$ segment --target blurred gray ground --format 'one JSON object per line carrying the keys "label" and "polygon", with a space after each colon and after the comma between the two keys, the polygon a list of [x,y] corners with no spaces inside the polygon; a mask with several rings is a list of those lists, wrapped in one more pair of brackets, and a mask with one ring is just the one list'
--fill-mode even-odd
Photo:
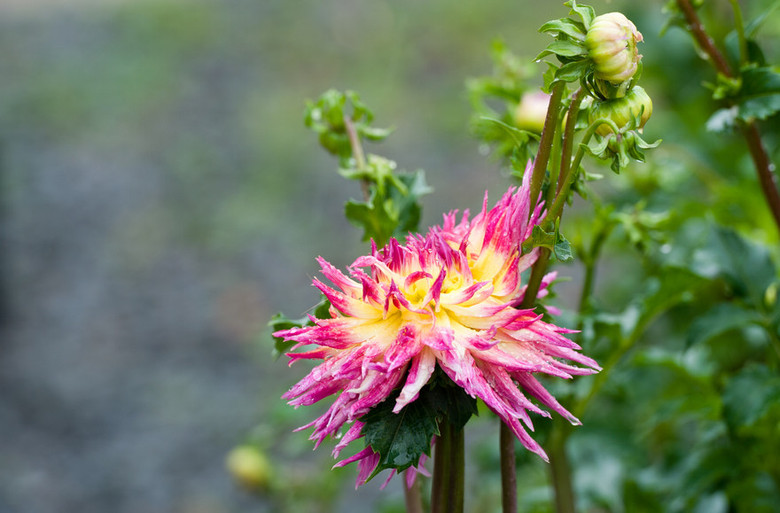
{"label": "blurred gray ground", "polygon": [[[277,310],[297,318],[318,300],[309,280],[317,272],[314,257],[320,254],[342,268],[364,249],[359,232],[342,220],[341,203],[360,192],[335,174],[335,161],[322,154],[300,120],[304,101],[330,87],[355,88],[375,110],[379,126],[394,125],[398,131],[383,147],[368,149],[398,160],[401,167],[426,169],[437,194],[426,199],[423,226],[438,222],[444,210],[479,206],[486,187],[494,199],[506,185],[496,166],[480,156],[467,130],[468,111],[464,78],[490,72],[489,43],[500,35],[520,53],[535,54],[545,41],[535,30],[558,5],[529,10],[524,3],[493,0],[479,3],[339,0],[334,2],[233,0],[180,2],[13,2],[0,11],[0,513],[269,511],[270,500],[242,492],[224,471],[224,454],[260,424],[272,433],[288,431],[314,414],[308,411],[277,426],[280,395],[306,371],[272,360],[264,323]],[[352,491],[350,472],[338,510],[366,511],[366,501]],[[267,440],[270,458],[284,456],[275,440]],[[293,435],[310,451],[304,434]]]}

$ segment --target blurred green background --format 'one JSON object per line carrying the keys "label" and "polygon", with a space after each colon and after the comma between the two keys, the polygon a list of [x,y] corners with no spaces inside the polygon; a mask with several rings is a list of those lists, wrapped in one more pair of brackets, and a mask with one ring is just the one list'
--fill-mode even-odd
{"label": "blurred green background", "polygon": [[[297,318],[319,300],[309,281],[318,272],[314,257],[320,255],[342,268],[365,250],[359,231],[344,221],[341,204],[361,191],[335,174],[336,162],[324,153],[302,123],[303,102],[330,87],[356,89],[376,113],[376,126],[395,126],[396,132],[380,147],[368,147],[410,169],[424,168],[435,193],[425,198],[422,227],[438,222],[443,211],[480,206],[486,188],[494,199],[509,183],[498,163],[487,158],[467,129],[470,111],[464,81],[491,72],[490,45],[496,38],[530,61],[549,41],[536,30],[545,21],[568,13],[560,2],[485,0],[478,2],[380,0],[141,0],[4,0],[0,5],[0,447],[0,513],[103,512],[366,511],[397,508],[401,489],[394,484],[380,495],[376,481],[354,493],[353,467],[330,473],[329,447],[312,454],[305,433],[290,434],[317,410],[294,412],[278,397],[306,371],[273,359],[265,322],[278,310]],[[655,99],[657,123],[648,125],[649,141],[662,136],[669,144],[658,153],[661,163],[675,156],[676,131],[699,131],[711,105],[690,70],[700,65],[686,35],[674,30],[659,40],[663,2],[592,2],[598,12],[624,9],[645,35],[645,87]],[[225,469],[225,454],[242,441],[254,443],[270,457],[273,476],[267,490],[253,496],[235,484]],[[474,429],[472,445],[493,444],[497,423],[481,418]],[[769,220],[760,203],[733,203],[736,218]],[[577,289],[577,268],[570,269],[575,280],[558,288],[561,304],[570,306]],[[694,154],[685,157],[707,168],[707,157]],[[612,301],[631,295],[625,288]],[[677,71],[652,74],[663,66]]]}

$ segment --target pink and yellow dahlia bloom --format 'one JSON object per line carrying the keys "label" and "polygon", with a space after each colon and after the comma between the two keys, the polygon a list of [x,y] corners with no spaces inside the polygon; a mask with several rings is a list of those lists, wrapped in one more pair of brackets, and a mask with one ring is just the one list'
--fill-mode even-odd
{"label": "pink and yellow dahlia bloom", "polygon": [[[294,349],[308,345],[318,346],[308,351],[290,353],[291,363],[303,359],[324,360],[283,396],[292,406],[310,405],[337,393],[337,397],[325,414],[300,429],[313,428],[311,438],[318,445],[329,435],[340,438],[334,457],[350,442],[362,437],[360,417],[400,389],[393,412],[398,412],[417,398],[437,366],[469,395],[480,399],[508,425],[524,446],[547,460],[545,452],[525,429],[533,429],[529,412],[550,417],[540,405],[557,412],[574,423],[579,423],[536,379],[537,373],[565,378],[596,372],[598,363],[578,352],[578,345],[563,335],[571,332],[546,322],[531,309],[518,309],[526,289],[520,275],[538,259],[539,248],[523,254],[522,245],[541,218],[541,205],[531,212],[528,173],[521,188],[511,188],[491,210],[487,206],[487,193],[481,212],[470,220],[467,210],[459,221],[457,211],[444,216],[443,225],[431,228],[426,235],[409,235],[404,246],[393,239],[381,250],[372,245],[371,255],[361,256],[349,267],[349,277],[320,257],[318,261],[331,286],[315,278],[313,284],[331,301],[330,319],[310,318],[315,325],[275,332],[275,336],[297,342]],[[365,481],[376,467],[380,457],[370,446],[338,465],[359,461],[358,485]],[[543,297],[554,273],[545,276],[539,296]],[[587,366],[581,368],[564,360]],[[351,425],[342,435],[344,424]]]}

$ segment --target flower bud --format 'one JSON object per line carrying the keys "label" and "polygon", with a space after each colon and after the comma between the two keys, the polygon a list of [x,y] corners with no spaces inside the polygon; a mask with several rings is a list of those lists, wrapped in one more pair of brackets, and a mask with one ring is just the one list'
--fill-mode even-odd
{"label": "flower bud", "polygon": [[585,42],[590,57],[595,65],[595,77],[615,84],[619,84],[633,77],[636,72],[641,55],[637,52],[637,43],[642,41],[643,37],[632,22],[619,12],[612,12],[595,17],[586,35]]}
{"label": "flower bud", "polygon": [[[638,125],[630,128],[641,129],[650,117],[652,113],[652,100],[641,86],[635,86],[622,98],[611,100],[593,102],[589,114],[589,122],[592,123],[601,118],[609,119],[621,130],[632,124],[636,118],[639,118]],[[600,135],[605,137],[612,133],[612,128],[606,124],[600,124],[595,131]]]}
{"label": "flower bud", "polygon": [[272,473],[272,468],[271,464],[265,455],[254,446],[244,445],[234,448],[228,455],[226,461],[226,465],[229,471],[238,482],[250,489],[260,489],[267,488],[271,479]]}
{"label": "flower bud", "polygon": [[514,117],[515,125],[521,129],[536,133],[541,133],[543,129],[549,103],[550,95],[540,91],[523,94],[519,103],[514,112]]}

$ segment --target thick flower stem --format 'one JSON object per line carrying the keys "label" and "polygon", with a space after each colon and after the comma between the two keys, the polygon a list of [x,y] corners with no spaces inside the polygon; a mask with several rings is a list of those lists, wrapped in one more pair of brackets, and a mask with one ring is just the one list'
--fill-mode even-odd
{"label": "thick flower stem", "polygon": [[[760,133],[754,120],[741,125],[741,131],[748,145],[753,162],[757,172],[760,184],[778,230],[780,231],[780,194],[777,187],[776,179],[773,173],[774,167],[762,143]],[[689,0],[677,0],[677,4],[684,15],[690,32],[701,48],[709,57],[713,65],[719,73],[727,77],[735,77],[723,55],[715,46],[712,39],[705,30],[695,10]],[[738,31],[742,30],[741,19],[737,19]],[[737,10],[739,14],[738,18],[741,18],[741,12]]]}
{"label": "thick flower stem", "polygon": [[576,511],[570,463],[565,449],[571,427],[564,419],[555,419],[554,425],[548,452],[550,460],[550,466],[551,478],[554,490],[555,506],[556,513],[575,513]]}
{"label": "thick flower stem", "polygon": [[[558,118],[562,100],[566,86],[564,82],[558,82],[552,88],[551,95],[537,154],[533,164],[530,191],[531,204],[535,205],[539,198],[553,146],[553,141],[559,126]],[[500,429],[500,454],[502,481],[502,513],[517,513],[517,499],[514,436],[503,422]],[[533,268],[521,308],[533,308],[550,253],[546,248],[542,248],[539,258]],[[533,207],[529,210],[533,213]]]}
{"label": "thick flower stem", "polygon": [[502,513],[516,513],[517,509],[517,494],[515,460],[515,436],[507,425],[502,422],[500,428],[500,461],[502,484]]}
{"label": "thick flower stem", "polygon": [[431,513],[463,513],[464,504],[465,468],[464,436],[463,429],[457,429],[445,418],[439,425],[440,435],[436,441],[435,447],[433,477],[431,501]]}
{"label": "thick flower stem", "polygon": [[408,487],[404,478],[402,484],[404,491],[405,504],[406,508],[406,513],[423,513],[423,508],[421,491],[420,486],[420,480],[418,477],[411,487]]}
{"label": "thick flower stem", "polygon": [[450,447],[451,441],[443,422],[440,426],[440,434],[435,443],[434,456],[434,465],[432,478],[431,501],[431,513],[446,513],[447,492],[446,489],[450,479],[449,473],[451,469],[450,452]]}
{"label": "thick flower stem", "polygon": [[452,469],[450,475],[449,498],[449,507],[447,511],[453,513],[463,513],[464,509],[465,467],[465,438],[463,429],[457,429],[451,424],[449,424],[450,434],[452,438],[451,447],[451,461]]}

